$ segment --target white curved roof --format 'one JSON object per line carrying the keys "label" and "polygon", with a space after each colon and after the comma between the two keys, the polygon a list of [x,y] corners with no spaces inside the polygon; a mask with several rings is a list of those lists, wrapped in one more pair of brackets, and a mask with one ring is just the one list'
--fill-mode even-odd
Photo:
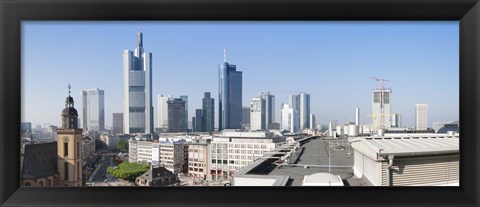
{"label": "white curved roof", "polygon": [[303,182],[303,186],[344,186],[343,182],[340,176],[327,173],[313,173],[315,174],[307,175],[305,176]]}

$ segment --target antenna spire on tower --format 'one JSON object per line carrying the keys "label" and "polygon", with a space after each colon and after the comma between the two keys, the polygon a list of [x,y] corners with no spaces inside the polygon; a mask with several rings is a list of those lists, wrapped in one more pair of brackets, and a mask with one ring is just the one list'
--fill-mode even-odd
{"label": "antenna spire on tower", "polygon": [[68,87],[69,91],[69,97],[71,93],[71,87],[69,83]]}
{"label": "antenna spire on tower", "polygon": [[225,47],[224,50],[224,63],[228,62],[227,61],[226,57],[227,51]]}
{"label": "antenna spire on tower", "polygon": [[141,32],[140,21],[137,21],[137,29],[139,33]]}

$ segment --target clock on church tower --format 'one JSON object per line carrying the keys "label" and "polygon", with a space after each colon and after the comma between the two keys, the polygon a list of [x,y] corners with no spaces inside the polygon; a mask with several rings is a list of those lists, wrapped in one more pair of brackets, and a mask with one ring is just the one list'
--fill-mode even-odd
{"label": "clock on church tower", "polygon": [[74,101],[70,94],[70,84],[68,87],[69,91],[69,95],[66,99],[64,108],[61,114],[62,120],[62,128],[57,130],[57,146],[58,172],[59,186],[81,186],[83,177],[82,172],[82,134],[83,130],[78,128],[78,115],[77,111],[74,107]]}

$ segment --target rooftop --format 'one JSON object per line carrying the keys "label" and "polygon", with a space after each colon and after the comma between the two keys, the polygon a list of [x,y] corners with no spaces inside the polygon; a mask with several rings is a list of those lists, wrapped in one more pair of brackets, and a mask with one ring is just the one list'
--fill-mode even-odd
{"label": "rooftop", "polygon": [[352,143],[352,148],[374,159],[384,159],[381,157],[388,155],[407,156],[437,154],[458,153],[459,151],[459,136],[457,135],[450,136],[443,134],[402,134],[395,136],[367,137],[355,138],[350,140]]}

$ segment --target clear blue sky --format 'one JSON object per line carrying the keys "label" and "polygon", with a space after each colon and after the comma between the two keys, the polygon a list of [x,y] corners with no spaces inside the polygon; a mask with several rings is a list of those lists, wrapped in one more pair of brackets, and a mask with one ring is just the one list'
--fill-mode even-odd
{"label": "clear blue sky", "polygon": [[[145,50],[153,53],[153,90],[156,125],[157,94],[189,95],[189,120],[194,114],[194,109],[200,108],[203,92],[209,91],[215,99],[215,114],[218,109],[218,64],[223,63],[223,47],[227,48],[228,63],[237,65],[237,70],[243,71],[243,106],[249,106],[250,99],[267,90],[276,95],[276,121],[280,118],[280,104],[288,101],[289,91],[305,91],[311,95],[311,112],[316,114],[321,124],[337,119],[339,123],[355,119],[355,107],[360,107],[362,123],[371,123],[371,118],[365,116],[371,113],[371,90],[377,85],[372,76],[390,80],[389,85],[392,89],[392,113],[403,113],[403,125],[413,126],[415,122],[415,103],[425,103],[429,105],[429,126],[435,121],[453,121],[459,119],[459,26],[457,21],[428,22],[212,22],[145,22],[141,23]],[[22,22],[22,121],[31,121],[34,125],[48,123],[60,126],[60,115],[68,92],[67,85],[71,83],[73,96],[80,115],[80,89],[99,88],[105,90],[105,108],[106,126],[111,126],[113,112],[122,112],[122,53],[124,49],[134,50],[136,40],[137,22],[30,22]]]}

